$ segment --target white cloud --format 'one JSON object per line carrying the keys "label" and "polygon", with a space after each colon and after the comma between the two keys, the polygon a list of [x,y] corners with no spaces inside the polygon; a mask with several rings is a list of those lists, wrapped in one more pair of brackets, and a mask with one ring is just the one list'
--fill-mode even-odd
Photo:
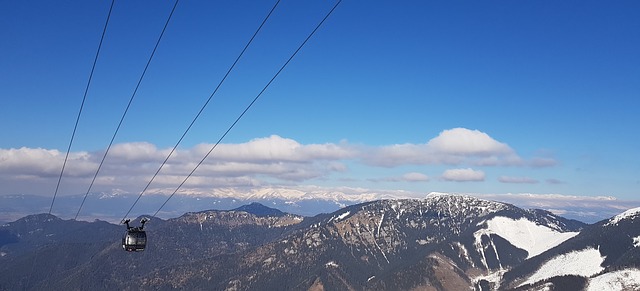
{"label": "white cloud", "polygon": [[[50,150],[39,148],[29,148],[24,147],[17,149],[0,149],[0,175],[25,175],[43,177],[55,176],[59,175],[65,154],[55,150]],[[70,153],[67,165],[68,174],[72,176],[79,176],[86,175],[91,172],[91,168],[97,167],[97,163],[91,160],[90,154],[86,152],[78,152],[74,153]]]}
{"label": "white cloud", "polygon": [[514,177],[506,176],[502,176],[498,178],[498,181],[502,183],[506,183],[525,184],[534,184],[539,183],[539,181],[535,179],[528,177]]}
{"label": "white cloud", "polygon": [[[341,144],[317,144],[303,145],[293,140],[274,135],[269,137],[256,139],[241,144],[220,144],[188,180],[187,184],[193,186],[253,186],[266,179],[297,182],[326,176],[333,172],[344,172],[348,168],[341,160],[352,158],[356,153],[348,147]],[[171,149],[158,149],[155,145],[144,142],[113,144],[92,191],[108,190],[114,187],[122,187],[134,192],[141,190],[148,182],[169,153]],[[48,193],[54,188],[66,154],[56,150],[21,148],[19,149],[0,149],[0,177],[6,189],[0,189],[0,194],[15,194],[15,189],[31,181],[40,180],[37,185],[25,185],[24,189],[31,193],[35,192]],[[177,186],[191,172],[213,145],[209,144],[201,144],[189,149],[178,149],[169,159],[153,182],[152,187],[168,187]],[[71,152],[66,165],[62,187],[65,192],[78,193],[86,190],[105,152],[100,152]],[[15,187],[7,187],[12,182]]]}
{"label": "white cloud", "polygon": [[484,132],[462,128],[455,128],[443,131],[436,137],[431,139],[425,144],[398,144],[372,149],[368,156],[363,157],[364,162],[371,165],[390,167],[409,164],[438,164],[457,165],[466,164],[478,166],[521,166],[525,164],[524,160],[509,146],[492,138]]}
{"label": "white cloud", "polygon": [[399,177],[392,177],[377,179],[369,179],[369,181],[376,182],[427,182],[431,179],[426,175],[421,173],[414,172],[410,172],[403,175]]}
{"label": "white cloud", "polygon": [[432,151],[444,154],[457,155],[464,155],[483,156],[506,155],[513,154],[513,150],[506,144],[497,141],[485,133],[477,130],[471,130],[464,128],[453,128],[455,129],[445,130],[440,133],[438,137],[431,139],[426,146]]}
{"label": "white cloud", "polygon": [[[324,144],[317,144],[303,145],[292,139],[283,138],[275,135],[265,138],[260,138],[254,139],[246,143],[236,144],[220,144],[214,151],[215,160],[242,162],[244,161],[257,162],[268,162],[272,161],[289,162],[308,162],[316,160],[331,160],[346,159],[354,157],[355,153],[347,147],[330,143]],[[202,144],[197,147],[196,153],[202,157],[214,145],[210,144]]]}
{"label": "white cloud", "polygon": [[407,173],[402,176],[402,177],[404,181],[413,182],[424,182],[429,181],[429,177],[427,175],[420,173],[414,172],[410,172],[412,173]]}
{"label": "white cloud", "polygon": [[484,181],[485,177],[484,171],[474,170],[470,168],[464,169],[450,169],[445,171],[441,176],[443,180],[449,181],[462,182],[473,181],[477,182],[478,181]]}
{"label": "white cloud", "polygon": [[[159,151],[155,145],[145,142],[133,142],[129,143],[116,144],[112,146],[107,157],[111,161],[140,162],[162,162],[169,152],[169,150]],[[105,153],[101,152],[100,155],[101,158]]]}

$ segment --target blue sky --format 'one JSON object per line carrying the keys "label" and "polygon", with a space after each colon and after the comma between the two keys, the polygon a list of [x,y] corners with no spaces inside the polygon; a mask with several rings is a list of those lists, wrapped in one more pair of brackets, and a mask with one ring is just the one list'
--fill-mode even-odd
{"label": "blue sky", "polygon": [[[435,191],[490,194],[523,193],[613,197],[630,200],[637,198],[640,181],[639,130],[640,78],[640,1],[398,1],[344,1],[227,137],[186,188],[201,191],[227,187],[318,186],[333,189],[341,187],[408,191],[419,194]],[[111,1],[5,1],[0,4],[0,162],[0,195],[19,194],[52,195]],[[135,98],[95,190],[139,192],[207,98],[272,6],[274,1],[181,1]],[[72,157],[61,187],[61,195],[80,194],[85,189],[129,99],[172,6],[172,1],[116,1],[72,150]],[[174,188],[263,87],[331,7],[335,1],[283,1],[179,148],[154,190]]]}

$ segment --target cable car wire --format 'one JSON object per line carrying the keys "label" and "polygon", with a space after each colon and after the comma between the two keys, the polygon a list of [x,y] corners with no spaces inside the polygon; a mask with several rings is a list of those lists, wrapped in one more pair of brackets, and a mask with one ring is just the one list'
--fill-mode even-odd
{"label": "cable car wire", "polygon": [[219,89],[246,51],[277,7],[281,0],[277,0],[277,1],[271,9],[260,25],[254,33],[241,52],[237,57],[224,76],[218,84],[212,93],[200,109],[175,145],[147,184],[124,216],[121,221],[125,221],[126,218],[155,179],[161,170],[175,151],[196,121],[205,109]]}
{"label": "cable car wire", "polygon": [[281,67],[264,87],[236,119],[225,132],[211,148],[208,152],[172,193],[164,202],[152,217],[155,218],[162,209],[168,202],[195,172],[199,167],[210,155],[226,136],[235,126],[240,120],[255,103],[285,68],[316,32],[328,18],[343,0],[338,0],[331,10],[326,15],[289,58]]}
{"label": "cable car wire", "polygon": [[[115,0],[112,0],[109,8],[100,39],[89,75],[79,110],[76,119],[68,146],[58,180],[55,189],[51,204],[48,213],[51,216],[52,211],[57,195],[65,169],[80,119],[92,80],[105,36],[115,2]],[[40,252],[36,250],[27,282],[33,282],[33,276]]]}
{"label": "cable car wire", "polygon": [[112,0],[107,16],[102,33],[96,53],[83,96],[81,104],[75,123],[65,157],[56,186],[53,197],[48,214],[51,214],[60,185],[74,139],[79,122],[90,86],[102,45],[107,29],[108,25],[115,1],[116,0]]}
{"label": "cable car wire", "polygon": [[149,66],[153,58],[163,36],[174,13],[179,2],[179,0],[176,0],[170,13],[166,21],[159,37],[148,60],[133,92],[122,116],[100,163],[90,184],[79,208],[76,214],[74,219],[77,219],[89,193],[93,186],[103,164],[117,135],[122,124],[133,101],[142,82]]}

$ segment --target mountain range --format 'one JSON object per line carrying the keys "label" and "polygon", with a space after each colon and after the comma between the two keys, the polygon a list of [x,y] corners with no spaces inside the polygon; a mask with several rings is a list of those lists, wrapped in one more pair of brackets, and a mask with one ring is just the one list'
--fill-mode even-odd
{"label": "mountain range", "polygon": [[[166,219],[179,216],[187,212],[194,212],[208,209],[229,210],[254,202],[278,209],[285,212],[305,216],[314,216],[320,213],[331,213],[349,205],[384,199],[408,199],[423,198],[426,194],[396,191],[372,190],[346,187],[331,189],[313,186],[295,188],[283,187],[231,188],[220,188],[204,190],[194,189],[186,189],[168,200],[170,191],[166,189],[150,189],[143,197],[136,193],[130,193],[116,189],[109,192],[100,192],[77,195],[59,195],[54,201],[49,197],[24,194],[0,196],[0,223],[12,221],[31,214],[47,212],[62,218],[72,218],[89,221],[96,219],[119,223],[126,211],[136,201],[141,200],[132,209],[131,216],[136,216],[156,212],[160,206],[164,205],[157,216]],[[594,223],[613,216],[629,208],[640,207],[640,201],[621,200],[608,196],[572,196],[553,194],[484,194],[470,193],[465,195],[509,203],[524,208],[536,208],[545,209],[564,217],[590,223]]]}
{"label": "mountain range", "polygon": [[640,208],[633,209],[608,219],[592,224],[564,218],[543,210],[526,210],[509,204],[460,195],[432,194],[423,199],[387,199],[349,205],[332,212],[311,217],[288,213],[256,203],[241,206],[234,209],[191,212],[168,220],[153,218],[146,226],[148,244],[145,252],[131,253],[123,251],[120,240],[125,227],[98,220],[92,222],[65,220],[49,214],[30,215],[0,226],[0,290],[259,290],[640,290]]}
{"label": "mountain range", "polygon": [[[380,193],[372,193],[366,192],[348,195],[339,191],[305,191],[283,188],[263,188],[243,191],[244,190],[231,189],[216,189],[214,193],[191,191],[174,196],[158,215],[166,218],[175,217],[187,212],[191,212],[214,208],[224,210],[233,209],[252,202],[257,202],[274,207],[286,212],[307,216],[311,216],[335,211],[347,205],[384,198],[400,198]],[[60,196],[54,201],[53,214],[62,217],[70,218],[75,216],[81,203],[85,201],[77,219],[90,221],[96,219],[114,222],[119,222],[127,210],[140,195],[116,191],[105,193],[90,193],[86,195],[72,195]],[[0,196],[0,221],[6,222],[15,220],[30,214],[48,212],[53,201],[48,197],[24,194]],[[153,213],[166,201],[169,195],[153,193],[142,196],[144,203],[139,203],[133,211],[138,214]]]}

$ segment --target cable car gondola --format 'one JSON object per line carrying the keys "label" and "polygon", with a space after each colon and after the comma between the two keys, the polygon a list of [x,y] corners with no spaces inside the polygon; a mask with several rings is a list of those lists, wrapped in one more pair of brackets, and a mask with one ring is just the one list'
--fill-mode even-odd
{"label": "cable car gondola", "polygon": [[129,224],[130,220],[128,219],[123,222],[127,226],[127,230],[124,235],[122,239],[122,245],[123,249],[129,252],[137,252],[144,251],[147,242],[146,233],[144,230],[144,224],[149,220],[144,217],[141,221],[141,227],[131,227]]}

